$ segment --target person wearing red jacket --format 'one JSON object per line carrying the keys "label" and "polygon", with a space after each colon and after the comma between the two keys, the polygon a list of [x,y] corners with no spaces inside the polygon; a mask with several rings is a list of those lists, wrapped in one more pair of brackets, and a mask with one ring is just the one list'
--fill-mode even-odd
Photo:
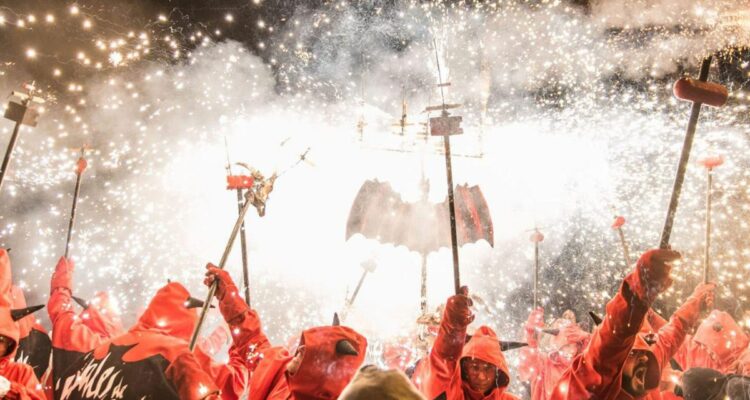
{"label": "person wearing red jacket", "polygon": [[19,328],[16,320],[23,315],[13,316],[11,293],[10,264],[9,258],[6,250],[0,248],[0,398],[4,399],[37,400],[45,400],[45,395],[32,367],[26,364],[14,362],[14,358],[19,342]]}
{"label": "person wearing red jacket", "polygon": [[249,388],[249,400],[336,400],[349,383],[364,360],[368,342],[365,337],[348,327],[338,325],[338,317],[334,318],[334,325],[311,328],[302,332],[296,351],[292,353],[282,346],[272,346],[260,327],[260,321],[253,311],[256,322],[257,330],[252,342],[256,353],[251,363],[253,370]]}
{"label": "person wearing red jacket", "polygon": [[486,326],[479,327],[467,342],[467,327],[475,318],[470,308],[472,301],[468,295],[468,289],[464,287],[461,294],[454,295],[448,299],[435,343],[428,357],[423,361],[424,365],[420,375],[421,382],[420,389],[428,399],[465,400],[511,400],[519,398],[505,391],[510,382],[510,373],[497,336],[493,330]]}
{"label": "person wearing red jacket", "polygon": [[693,336],[687,340],[683,349],[677,354],[675,358],[685,370],[696,367],[708,368],[716,370],[726,374],[732,372],[733,367],[742,354],[748,347],[750,340],[737,323],[728,313],[714,309],[700,325]]}
{"label": "person wearing red jacket", "polygon": [[[521,379],[530,383],[532,400],[547,400],[551,394],[559,379],[577,355],[581,353],[590,340],[590,334],[581,329],[576,323],[567,318],[559,319],[557,324],[550,330],[544,330],[544,309],[540,307],[531,313],[525,326],[527,347],[521,349],[521,358],[518,372]],[[539,346],[537,338],[540,334],[551,335],[550,346],[551,351],[547,352]]]}
{"label": "person wearing red jacket", "polygon": [[188,342],[196,325],[198,317],[195,308],[202,306],[202,302],[191,297],[188,291],[179,283],[170,282],[159,290],[135,325],[124,334],[102,344],[86,354],[57,377],[54,385],[55,399],[66,400],[111,398],[184,399],[190,400],[207,399],[239,399],[244,395],[247,385],[248,373],[245,361],[249,358],[251,332],[253,319],[248,317],[249,310],[229,275],[209,264],[208,268],[219,272],[211,278],[220,280],[215,296],[219,299],[219,308],[232,333],[233,343],[229,350],[229,361],[225,364],[215,363],[197,347],[193,353],[188,349]]}
{"label": "person wearing red jacket", "polygon": [[[30,313],[16,321],[19,333],[15,354],[15,361],[30,365],[33,369],[36,376],[39,380],[48,368],[51,351],[51,341],[44,328],[37,322],[35,317]],[[22,288],[12,285],[12,270],[8,252],[0,248],[0,287],[7,291],[1,294],[10,299],[12,309],[17,310],[27,309],[35,311],[44,306],[37,306],[27,307]]]}
{"label": "person wearing red jacket", "polygon": [[594,332],[590,343],[583,353],[576,358],[557,383],[550,399],[557,400],[599,399],[606,400],[660,399],[659,386],[662,369],[682,344],[687,330],[696,324],[702,306],[709,305],[713,300],[714,284],[701,284],[681,307],[672,316],[669,323],[655,334],[647,324],[647,331],[641,330],[653,300],[671,285],[671,262],[679,258],[681,254],[670,249],[658,249],[646,252],[639,258],[634,271],[624,279],[619,291],[606,307],[606,316],[603,322]]}

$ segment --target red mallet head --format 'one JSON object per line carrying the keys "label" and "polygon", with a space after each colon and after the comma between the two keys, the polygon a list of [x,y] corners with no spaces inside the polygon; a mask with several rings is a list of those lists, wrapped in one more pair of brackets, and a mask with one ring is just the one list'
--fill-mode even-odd
{"label": "red mallet head", "polygon": [[720,84],[711,82],[705,82],[689,78],[682,78],[675,82],[673,89],[673,93],[678,99],[705,104],[715,107],[721,107],[727,102],[728,96],[728,92],[727,88]]}
{"label": "red mallet head", "polygon": [[698,161],[702,165],[707,169],[711,170],[723,164],[724,160],[722,156],[709,156]]}
{"label": "red mallet head", "polygon": [[80,157],[77,162],[76,169],[76,174],[81,175],[87,167],[87,162],[85,158],[81,157]]}
{"label": "red mallet head", "polygon": [[542,242],[544,240],[544,236],[540,231],[536,230],[535,230],[530,237],[530,241],[536,243]]}
{"label": "red mallet head", "polygon": [[619,229],[624,225],[626,221],[624,217],[620,216],[616,216],[612,225],[612,229]]}
{"label": "red mallet head", "polygon": [[254,182],[253,176],[237,175],[227,175],[227,190],[246,189],[252,189]]}

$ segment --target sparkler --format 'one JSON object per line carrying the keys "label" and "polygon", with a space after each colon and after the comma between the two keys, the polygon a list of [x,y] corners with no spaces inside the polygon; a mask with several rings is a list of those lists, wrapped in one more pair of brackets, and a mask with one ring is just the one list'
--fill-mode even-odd
{"label": "sparkler", "polygon": [[727,100],[727,90],[718,84],[706,84],[713,56],[708,56],[703,60],[700,70],[698,82],[684,79],[678,80],[674,88],[675,96],[679,98],[693,102],[689,120],[672,192],[667,214],[660,240],[660,248],[664,249],[669,247],[669,241],[683,183],[700,112],[703,102],[720,108]]}
{"label": "sparkler", "polygon": [[707,179],[706,194],[706,210],[705,233],[704,263],[703,268],[703,283],[709,283],[710,263],[711,230],[712,189],[713,175],[713,169],[723,164],[724,161],[722,157],[708,157],[701,160],[700,163],[705,167]]}
{"label": "sparkler", "polygon": [[622,228],[626,221],[624,217],[620,216],[616,216],[612,225],[612,228],[617,231],[623,251],[623,254],[627,269],[631,264],[632,266],[628,247],[625,237],[624,232]]}
{"label": "sparkler", "polygon": [[538,297],[539,273],[540,269],[539,254],[539,245],[544,239],[544,235],[535,227],[534,232],[530,237],[530,241],[534,243],[534,267],[533,290],[533,309],[537,308],[539,304]]}
{"label": "sparkler", "polygon": [[72,233],[75,221],[77,207],[81,186],[82,175],[87,167],[87,162],[85,158],[85,145],[81,149],[81,154],[76,165],[76,180],[71,211],[67,233],[64,256],[67,259],[69,255],[70,244],[72,237]]}

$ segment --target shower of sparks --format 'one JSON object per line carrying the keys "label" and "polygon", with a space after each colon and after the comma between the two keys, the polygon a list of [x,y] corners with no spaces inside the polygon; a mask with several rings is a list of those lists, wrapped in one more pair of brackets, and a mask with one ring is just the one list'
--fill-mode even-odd
{"label": "shower of sparks", "polygon": [[[685,13],[665,1],[638,8],[607,0],[587,10],[562,2],[398,2],[398,7],[382,8],[335,2],[316,9],[299,8],[292,16],[275,22],[265,13],[245,22],[238,12],[225,13],[218,22],[171,30],[185,20],[161,13],[139,26],[121,26],[96,10],[74,5],[30,14],[0,6],[0,29],[39,37],[59,35],[58,25],[72,38],[69,48],[49,49],[44,41],[23,43],[28,65],[46,65],[49,82],[39,82],[50,102],[37,128],[23,128],[0,206],[0,245],[13,247],[14,280],[25,284],[29,297],[42,299],[56,258],[61,254],[75,175],[76,146],[89,145],[90,172],[84,178],[72,251],[76,264],[76,291],[110,290],[122,309],[134,315],[169,277],[200,293],[203,264],[219,256],[237,212],[232,193],[224,190],[225,136],[232,160],[246,162],[267,174],[288,169],[309,146],[311,161],[282,175],[270,197],[266,218],[248,217],[253,300],[276,342],[283,343],[304,327],[327,323],[358,278],[360,261],[375,256],[380,268],[368,277],[347,322],[376,339],[410,334],[419,309],[419,255],[357,237],[343,241],[350,204],[364,179],[388,180],[407,199],[418,199],[422,169],[431,184],[430,200],[441,201],[446,191],[440,141],[424,137],[425,107],[439,103],[433,41],[437,43],[445,78],[451,82],[445,99],[463,105],[453,113],[463,116],[465,134],[455,139],[454,180],[480,185],[489,204],[496,229],[494,250],[482,242],[462,249],[462,278],[488,305],[477,320],[495,327],[508,339],[517,339],[531,304],[532,249],[527,231],[537,225],[545,231],[541,289],[549,318],[570,307],[582,318],[588,310],[600,310],[626,272],[617,235],[610,229],[614,208],[627,218],[626,237],[633,254],[657,245],[690,106],[671,97],[671,84],[683,73],[695,75],[700,58],[714,52],[732,58],[731,50],[750,45],[750,16],[736,2],[702,1]],[[727,107],[703,110],[692,159],[719,154],[727,160],[714,174],[712,271],[721,288],[722,307],[738,315],[748,307],[750,208],[750,130],[746,81],[725,82],[731,93]],[[671,243],[685,254],[675,274],[675,284],[656,307],[668,315],[702,278],[705,172],[693,161],[689,167]],[[452,291],[449,250],[428,256],[429,303],[437,307]],[[7,93],[19,87],[26,64],[4,62],[0,53],[0,88]],[[224,40],[222,33],[242,22],[263,33],[256,44]],[[411,124],[402,137],[394,126],[406,101]],[[230,269],[240,283],[239,259],[235,253]],[[13,126],[7,121],[0,126],[0,138],[8,138]],[[747,80],[750,60],[740,60],[737,65]],[[253,0],[251,7],[260,11],[265,3]],[[719,80],[715,65],[710,80]]]}

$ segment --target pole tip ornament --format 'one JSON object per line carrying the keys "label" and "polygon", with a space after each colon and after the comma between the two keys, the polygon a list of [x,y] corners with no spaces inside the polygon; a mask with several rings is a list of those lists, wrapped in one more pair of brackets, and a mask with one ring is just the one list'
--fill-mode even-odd
{"label": "pole tip ornament", "polygon": [[79,176],[80,175],[84,172],[88,165],[87,161],[84,157],[80,157],[77,162],[76,165],[76,172]]}
{"label": "pole tip ornament", "polygon": [[624,217],[620,216],[615,216],[615,218],[613,224],[611,225],[612,229],[619,229],[624,225],[626,221]]}
{"label": "pole tip ornament", "polygon": [[714,168],[719,166],[723,164],[725,159],[721,156],[709,156],[699,160],[699,163],[709,170],[713,170]]}
{"label": "pole tip ornament", "polygon": [[351,342],[345,339],[340,339],[336,344],[336,353],[341,355],[345,355],[358,356],[359,353]]}
{"label": "pole tip ornament", "polygon": [[341,325],[340,320],[338,313],[335,312],[334,315],[333,319],[332,326],[339,326]]}
{"label": "pole tip ornament", "polygon": [[537,229],[535,229],[535,230],[530,237],[530,241],[536,243],[542,242],[544,239],[544,235]]}

